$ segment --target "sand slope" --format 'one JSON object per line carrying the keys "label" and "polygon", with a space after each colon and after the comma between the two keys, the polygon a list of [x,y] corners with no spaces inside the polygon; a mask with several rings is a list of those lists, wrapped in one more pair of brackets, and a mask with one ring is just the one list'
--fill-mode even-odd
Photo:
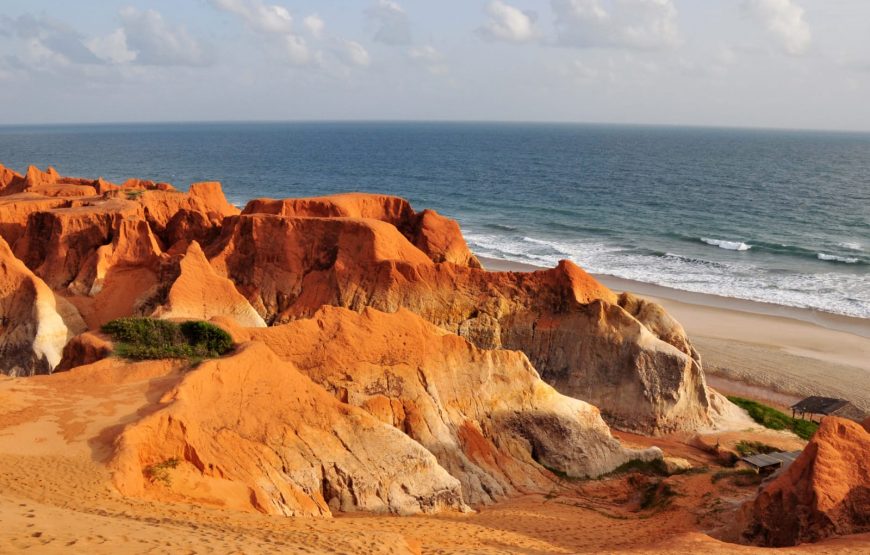
{"label": "sand slope", "polygon": [[[549,553],[654,552],[771,553],[775,551],[722,543],[705,534],[729,518],[721,505],[734,506],[754,495],[754,488],[739,488],[720,482],[714,487],[708,472],[667,478],[680,494],[670,506],[658,512],[637,512],[629,477],[566,484],[562,492],[522,497],[487,507],[476,513],[410,517],[344,516],[333,519],[289,518],[124,498],[110,485],[110,477],[102,462],[123,424],[153,412],[160,398],[180,381],[186,368],[177,364],[131,364],[110,360],[66,373],[28,379],[0,378],[0,528],[1,553],[277,553]],[[870,545],[870,535],[861,535],[783,550],[774,553],[866,553]],[[630,437],[641,448],[653,441],[700,466],[713,464],[711,456],[676,439]]]}

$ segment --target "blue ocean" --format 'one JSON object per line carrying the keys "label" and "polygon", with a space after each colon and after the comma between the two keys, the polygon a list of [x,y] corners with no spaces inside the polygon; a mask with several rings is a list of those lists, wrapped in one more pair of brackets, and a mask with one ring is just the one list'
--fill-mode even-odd
{"label": "blue ocean", "polygon": [[63,174],[121,181],[130,176],[170,182],[182,189],[195,180],[220,180],[229,199],[240,206],[250,198],[318,195],[343,191],[384,192],[409,198],[416,208],[429,207],[459,220],[472,249],[482,256],[548,266],[566,257],[590,271],[685,290],[870,318],[870,134],[689,128],[543,124],[416,123],[217,123],[67,126],[0,127],[0,162],[23,173],[28,164],[53,165]]}

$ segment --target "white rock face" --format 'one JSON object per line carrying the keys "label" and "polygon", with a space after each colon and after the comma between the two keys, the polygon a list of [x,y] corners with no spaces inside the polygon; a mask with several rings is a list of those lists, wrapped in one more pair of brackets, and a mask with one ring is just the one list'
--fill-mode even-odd
{"label": "white rock face", "polygon": [[86,326],[78,312],[68,301],[55,295],[47,285],[14,256],[5,240],[0,237],[0,373],[13,376],[22,376],[50,373],[60,362],[63,349],[69,339],[85,330]]}

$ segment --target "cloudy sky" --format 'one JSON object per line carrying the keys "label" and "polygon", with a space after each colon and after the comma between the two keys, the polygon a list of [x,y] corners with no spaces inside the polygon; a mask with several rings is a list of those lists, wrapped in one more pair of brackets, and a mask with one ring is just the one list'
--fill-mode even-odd
{"label": "cloudy sky", "polygon": [[0,124],[68,122],[349,119],[565,121],[870,130],[870,0],[176,0],[134,1],[3,0],[0,4]]}

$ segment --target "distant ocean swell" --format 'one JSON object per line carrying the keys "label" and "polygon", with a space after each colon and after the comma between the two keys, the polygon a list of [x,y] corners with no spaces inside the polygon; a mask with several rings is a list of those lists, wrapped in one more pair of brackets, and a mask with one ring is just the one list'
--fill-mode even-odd
{"label": "distant ocean swell", "polygon": [[694,238],[680,236],[681,239],[691,242],[699,241],[704,244],[728,250],[739,251],[747,251],[751,250],[798,257],[806,257],[828,262],[836,262],[848,264],[870,265],[870,257],[863,258],[856,253],[863,251],[862,244],[854,242],[840,242],[835,246],[851,251],[856,251],[854,255],[848,256],[832,254],[823,250],[814,250],[796,246],[764,242],[765,241],[715,239],[706,237]]}
{"label": "distant ocean swell", "polygon": [[[751,249],[731,249],[696,239],[696,243],[734,251],[732,261],[708,260],[703,257],[620,245],[598,240],[549,240],[512,233],[492,233],[467,230],[466,237],[471,248],[482,256],[549,267],[564,259],[570,259],[591,273],[602,274],[689,291],[810,309],[862,318],[870,318],[870,295],[866,273],[817,272],[809,273],[764,271],[742,257]],[[750,244],[752,249],[793,256],[806,257],[812,255],[807,249],[781,247],[767,248],[763,245]],[[830,260],[839,263],[868,266],[867,260],[850,261]],[[816,260],[825,260],[820,253],[811,253]],[[750,245],[741,241],[733,242]]]}

